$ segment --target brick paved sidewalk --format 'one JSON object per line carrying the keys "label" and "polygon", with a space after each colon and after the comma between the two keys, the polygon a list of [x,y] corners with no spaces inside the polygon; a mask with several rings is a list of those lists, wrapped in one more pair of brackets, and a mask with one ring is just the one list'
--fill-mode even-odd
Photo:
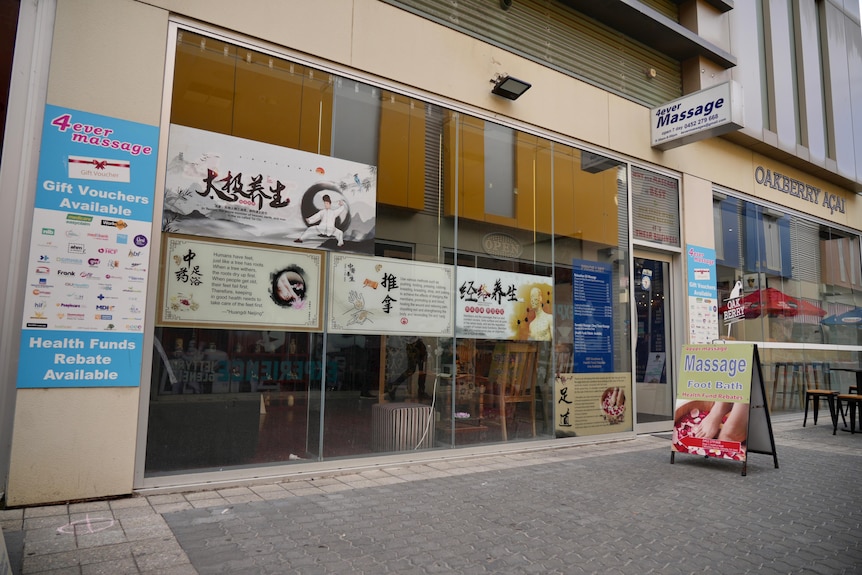
{"label": "brick paved sidewalk", "polygon": [[747,477],[740,477],[740,464],[679,455],[670,466],[668,438],[647,436],[627,441],[377,468],[358,472],[198,492],[0,511],[0,518],[12,560],[19,573],[131,574],[290,573],[741,573],[862,573],[862,494],[857,486],[862,464],[862,436],[839,432],[835,437],[827,426],[801,428],[801,416],[786,417],[774,422],[780,469],[774,469],[771,456],[751,454]]}

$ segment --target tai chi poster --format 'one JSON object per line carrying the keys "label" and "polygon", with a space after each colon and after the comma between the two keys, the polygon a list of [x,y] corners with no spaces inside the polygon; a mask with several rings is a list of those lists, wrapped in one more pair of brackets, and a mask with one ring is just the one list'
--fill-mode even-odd
{"label": "tai chi poster", "polygon": [[672,451],[741,461],[745,462],[753,372],[757,368],[754,358],[754,345],[735,344],[731,345],[694,345],[682,346],[674,422]]}
{"label": "tai chi poster", "polygon": [[307,248],[372,253],[375,235],[377,170],[374,166],[173,124],[170,128],[162,231]]}

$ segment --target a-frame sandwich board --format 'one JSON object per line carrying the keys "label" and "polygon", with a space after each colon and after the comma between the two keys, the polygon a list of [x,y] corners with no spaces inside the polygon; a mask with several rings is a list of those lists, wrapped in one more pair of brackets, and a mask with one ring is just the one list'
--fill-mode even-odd
{"label": "a-frame sandwich board", "polygon": [[673,464],[676,452],[742,461],[742,476],[747,474],[748,453],[755,453],[773,455],[775,467],[779,466],[766,397],[764,380],[758,350],[755,344],[716,342],[712,344],[683,346],[681,354],[671,456]]}

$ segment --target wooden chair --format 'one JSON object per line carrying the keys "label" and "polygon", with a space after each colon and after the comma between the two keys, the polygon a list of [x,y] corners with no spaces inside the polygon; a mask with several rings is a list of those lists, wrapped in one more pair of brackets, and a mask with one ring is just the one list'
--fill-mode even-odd
{"label": "wooden chair", "polygon": [[557,344],[555,347],[555,376],[564,373],[573,373],[573,344]]}
{"label": "wooden chair", "polygon": [[512,342],[496,344],[488,377],[490,392],[494,397],[498,407],[503,442],[508,440],[509,415],[514,420],[518,405],[524,403],[528,404],[532,436],[536,437],[536,417],[535,394],[537,358],[537,347],[535,343],[518,343]]}

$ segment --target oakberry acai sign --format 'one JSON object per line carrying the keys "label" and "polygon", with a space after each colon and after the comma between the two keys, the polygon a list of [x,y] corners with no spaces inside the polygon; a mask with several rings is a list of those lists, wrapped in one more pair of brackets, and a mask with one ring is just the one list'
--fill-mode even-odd
{"label": "oakberry acai sign", "polygon": [[651,110],[651,146],[661,150],[667,150],[697,141],[727,133],[743,127],[742,94],[741,87],[737,82],[729,81],[685,96]]}

